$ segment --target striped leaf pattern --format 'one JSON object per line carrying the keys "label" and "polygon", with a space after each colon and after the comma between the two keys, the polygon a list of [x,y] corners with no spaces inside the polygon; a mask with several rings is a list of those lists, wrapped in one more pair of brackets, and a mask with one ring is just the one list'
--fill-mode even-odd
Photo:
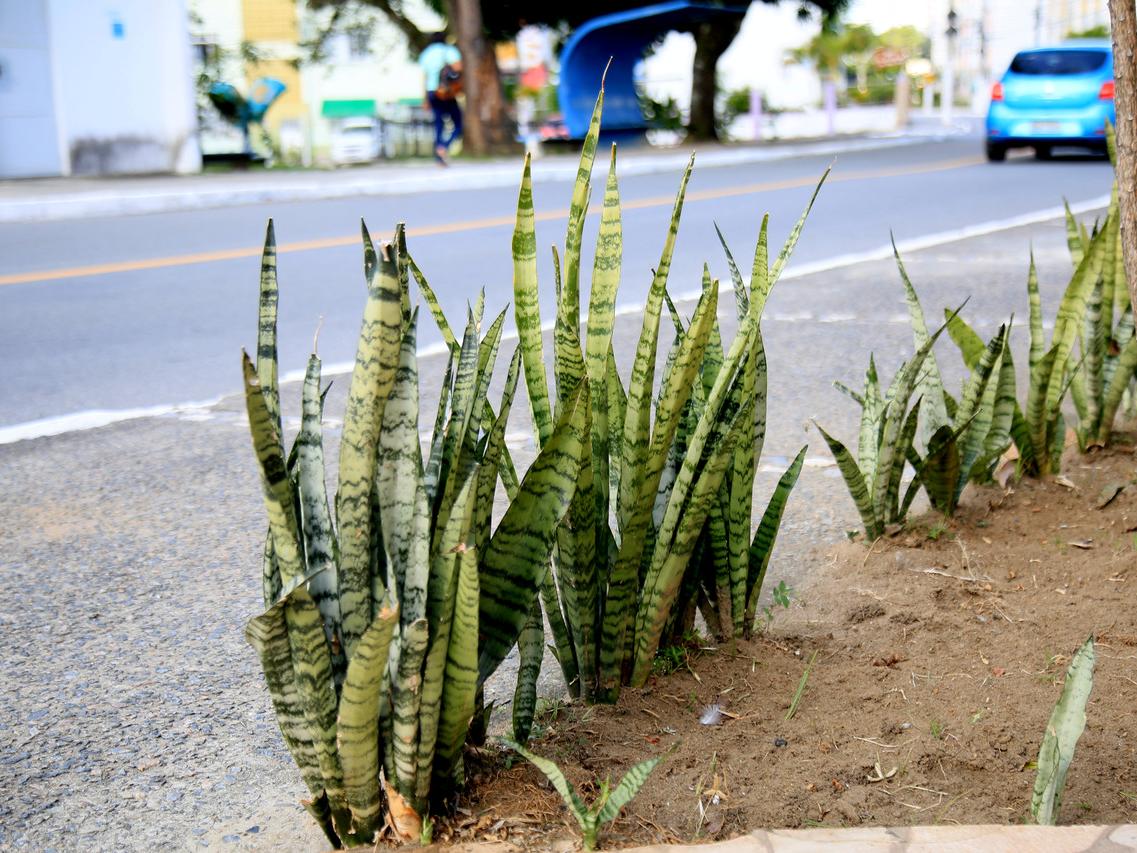
{"label": "striped leaf pattern", "polygon": [[443,785],[452,784],[459,787],[463,780],[461,753],[474,712],[479,680],[478,674],[478,644],[480,596],[477,553],[472,549],[459,546],[455,600],[446,662],[436,749],[435,775],[443,780]]}
{"label": "striped leaf pattern", "polygon": [[[374,486],[377,457],[376,448],[384,407],[395,378],[401,341],[401,299],[397,268],[391,253],[385,249],[379,257],[372,251],[364,254],[371,264],[367,298],[342,431],[339,461],[339,485],[336,500],[337,525],[340,532],[340,600],[344,646],[349,658],[359,637],[372,621],[371,531],[371,497]],[[364,228],[365,242],[370,241]]]}
{"label": "striped leaf pattern", "polygon": [[381,807],[379,781],[379,738],[378,723],[379,701],[387,665],[389,644],[398,621],[397,609],[383,608],[363,635],[349,664],[339,703],[337,722],[337,747],[342,763],[345,795],[353,820],[351,835],[354,843],[367,844],[372,842],[381,820]]}
{"label": "striped leaf pattern", "polygon": [[543,619],[540,599],[535,597],[529,615],[518,638],[519,663],[518,676],[512,704],[512,718],[513,736],[516,741],[524,743],[529,739],[536,707],[536,692],[544,651]]}

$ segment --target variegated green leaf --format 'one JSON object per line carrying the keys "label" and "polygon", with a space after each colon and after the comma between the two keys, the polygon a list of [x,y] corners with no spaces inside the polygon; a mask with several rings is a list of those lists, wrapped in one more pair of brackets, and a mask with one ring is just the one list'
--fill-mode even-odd
{"label": "variegated green leaf", "polygon": [[654,769],[666,756],[660,755],[640,762],[628,770],[606,800],[597,817],[599,823],[603,824],[616,819],[623,807],[633,799],[645,783]]}
{"label": "variegated green leaf", "polygon": [[[916,392],[923,398],[921,423],[919,429],[921,444],[927,447],[932,435],[942,426],[950,423],[944,401],[944,385],[934,352],[930,348],[924,360]],[[898,270],[905,292],[905,298],[913,331],[915,349],[920,349],[930,338],[923,310],[914,287],[906,271],[893,237],[892,246]]]}
{"label": "variegated green leaf", "polygon": [[368,279],[368,294],[342,429],[339,462],[339,486],[336,498],[337,523],[340,534],[340,601],[345,650],[350,658],[356,642],[372,621],[371,532],[371,497],[374,486],[378,437],[384,407],[395,378],[402,335],[401,303],[397,269],[389,247],[384,247],[380,257],[370,253],[371,270]]}
{"label": "variegated green leaf", "polygon": [[542,613],[540,600],[534,597],[529,616],[524,625],[518,638],[519,662],[517,681],[513,698],[512,713],[513,737],[519,742],[524,743],[529,739],[536,707],[536,692],[544,651],[544,639]]}
{"label": "variegated green leaf", "polygon": [[864,524],[866,536],[869,540],[877,540],[883,531],[883,524],[877,516],[868,484],[864,475],[856,461],[843,443],[829,435],[820,425],[814,422],[814,426],[818,429],[834,457]]}
{"label": "variegated green leaf", "polygon": [[339,704],[336,729],[338,750],[342,764],[345,796],[353,818],[352,836],[358,843],[367,844],[373,842],[375,833],[379,828],[382,809],[379,782],[379,697],[383,689],[390,641],[398,620],[397,609],[382,608],[357,645],[355,653],[348,666]]}
{"label": "variegated green leaf", "polygon": [[278,379],[277,336],[277,319],[279,295],[277,276],[277,253],[274,226],[271,217],[267,223],[260,273],[258,344],[256,358],[256,373],[270,418],[275,424],[278,436],[282,434]]}
{"label": "variegated green leaf", "polygon": [[479,679],[483,680],[496,669],[514,643],[527,616],[540,579],[545,573],[555,534],[574,494],[584,443],[583,426],[589,405],[586,383],[582,383],[563,413],[551,436],[523,479],[519,493],[502,518],[481,560],[480,599],[477,621],[480,637],[477,653]]}
{"label": "variegated green leaf", "polygon": [[444,677],[441,708],[436,747],[435,780],[444,790],[449,786],[460,787],[463,781],[462,750],[475,709],[478,686],[479,585],[478,556],[474,548],[459,549],[455,602]]}
{"label": "variegated green leaf", "polygon": [[[398,651],[397,668],[391,668],[392,741],[390,747],[393,753],[395,773],[394,786],[420,814],[424,813],[424,803],[416,801],[419,742],[419,729],[423,682],[422,670],[429,642],[430,631],[428,621],[425,616],[402,627]],[[405,623],[405,616],[400,621]]]}
{"label": "variegated green leaf", "polygon": [[1086,719],[1085,711],[1093,685],[1095,652],[1092,635],[1076,652],[1067,671],[1062,693],[1049,719],[1039,752],[1037,763],[1038,771],[1034,786],[1030,810],[1037,823],[1043,825],[1056,825],[1067,773],[1074,756],[1076,745],[1085,727]]}
{"label": "variegated green leaf", "polygon": [[764,581],[784,512],[789,496],[797,481],[803,466],[808,446],[802,448],[778,481],[748,550],[748,569],[745,584],[746,605],[742,620],[744,632],[748,635],[753,626]]}

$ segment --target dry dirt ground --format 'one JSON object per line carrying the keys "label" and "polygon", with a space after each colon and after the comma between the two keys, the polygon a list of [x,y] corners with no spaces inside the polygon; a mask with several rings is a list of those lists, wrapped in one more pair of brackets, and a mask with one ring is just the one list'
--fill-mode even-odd
{"label": "dry dirt ground", "polygon": [[[599,781],[651,755],[670,754],[606,836],[610,845],[721,838],[757,828],[954,823],[1020,823],[1028,820],[1034,761],[1047,718],[1060,693],[1069,656],[1090,633],[1097,639],[1097,664],[1087,723],[1068,780],[1061,820],[1065,823],[1121,823],[1137,821],[1137,763],[1131,734],[1137,726],[1137,616],[1132,605],[1137,574],[1137,495],[1132,444],[1085,456],[1068,450],[1063,480],[973,490],[957,518],[949,523],[932,513],[913,520],[902,533],[869,547],[857,541],[819,549],[811,556],[823,569],[761,637],[726,648],[686,648],[676,671],[655,678],[642,690],[627,690],[616,707],[547,707],[533,751],[556,759],[579,789],[592,796]],[[439,840],[493,839],[543,848],[576,834],[558,797],[531,766],[488,748],[475,775],[472,797],[453,823],[440,827]],[[785,718],[808,661],[817,655],[793,719]],[[702,725],[700,715],[712,703],[727,711],[720,725]]]}

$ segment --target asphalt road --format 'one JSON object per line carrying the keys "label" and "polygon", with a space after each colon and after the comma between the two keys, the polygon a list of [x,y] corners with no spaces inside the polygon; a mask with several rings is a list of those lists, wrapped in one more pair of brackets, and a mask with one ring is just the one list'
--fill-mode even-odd
{"label": "asphalt road", "polygon": [[[274,217],[281,249],[281,371],[301,369],[320,317],[324,318],[319,350],[327,366],[351,361],[364,294],[357,221],[364,216],[375,235],[387,233],[396,220],[408,222],[412,250],[455,323],[480,287],[487,290],[487,311],[500,310],[511,298],[510,236],[516,191],[505,188],[322,201],[0,226],[0,355],[5,363],[0,428],[90,410],[144,407],[216,398],[239,388],[238,351],[255,343],[258,260],[255,254],[268,217]],[[977,139],[953,139],[839,155],[794,257],[794,264],[812,264],[880,248],[892,230],[901,242],[1054,208],[1064,197],[1074,205],[1108,193],[1110,166],[1100,159],[1072,158],[1043,163],[1024,158],[997,165],[984,163]],[[727,274],[712,226],[717,221],[742,264],[747,266],[761,215],[770,211],[772,239],[780,244],[831,158],[805,156],[753,165],[695,169],[669,285],[676,295],[696,289],[704,260],[720,278]],[[621,181],[625,240],[621,304],[634,305],[641,299],[657,260],[679,175],[637,175]],[[856,298],[803,286],[779,288],[767,309],[772,315],[853,318],[896,309],[896,291],[891,285]],[[547,183],[537,187],[538,245],[563,242],[569,183]],[[546,251],[542,269],[545,319],[551,317],[551,265]],[[993,310],[1008,313],[1022,300],[1018,288],[994,299]],[[858,334],[855,324],[834,325],[832,346]],[[425,321],[419,344],[437,342],[437,331]],[[596,216],[584,239],[589,247]]]}

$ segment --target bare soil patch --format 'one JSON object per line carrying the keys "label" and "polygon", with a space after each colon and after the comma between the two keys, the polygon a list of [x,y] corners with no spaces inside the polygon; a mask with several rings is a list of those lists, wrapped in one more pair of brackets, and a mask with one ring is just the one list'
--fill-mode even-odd
{"label": "bare soil patch", "polygon": [[[1137,612],[1133,606],[1137,572],[1137,492],[1132,444],[1088,455],[1070,454],[1059,480],[1015,483],[1010,490],[972,488],[957,518],[947,523],[933,513],[913,520],[903,532],[869,547],[856,541],[814,550],[814,582],[756,640],[714,649],[691,647],[673,672],[653,678],[645,690],[627,690],[616,707],[557,706],[545,712],[534,751],[553,758],[587,795],[646,756],[673,751],[606,836],[608,846],[664,841],[712,840],[758,828],[951,823],[1019,823],[1028,819],[1036,753],[1048,716],[1060,692],[1068,657],[1089,633],[1097,637],[1098,661],[1086,728],[1069,776],[1061,816],[1064,823],[1124,823],[1137,818]],[[489,748],[471,762],[471,791],[456,818],[437,827],[436,841],[493,839],[531,848],[565,842],[577,834],[558,797],[530,765]],[[784,719],[808,661],[817,655],[795,716]],[[702,725],[699,716],[713,703],[727,712],[719,726]]]}

